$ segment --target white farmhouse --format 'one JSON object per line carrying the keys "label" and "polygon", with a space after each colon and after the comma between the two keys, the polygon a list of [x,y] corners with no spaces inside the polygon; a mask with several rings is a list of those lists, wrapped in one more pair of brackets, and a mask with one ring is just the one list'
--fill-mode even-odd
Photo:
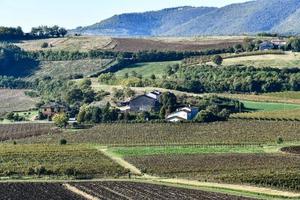
{"label": "white farmhouse", "polygon": [[193,120],[198,113],[199,111],[199,109],[194,107],[185,107],[175,110],[177,111],[172,113],[168,115],[167,114],[166,120],[170,122],[175,122],[184,121]]}

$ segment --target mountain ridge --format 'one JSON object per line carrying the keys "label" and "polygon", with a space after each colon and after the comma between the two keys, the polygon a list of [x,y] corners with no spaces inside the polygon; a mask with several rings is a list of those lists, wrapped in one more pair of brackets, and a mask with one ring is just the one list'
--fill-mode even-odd
{"label": "mountain ridge", "polygon": [[298,34],[300,31],[298,20],[300,16],[300,0],[257,0],[243,3],[237,3],[228,5],[220,8],[214,7],[197,7],[187,6],[163,9],[156,11],[150,11],[139,13],[128,13],[117,15],[94,24],[90,26],[80,27],[69,32],[86,35],[106,35],[118,37],[155,36],[186,36],[209,35],[231,35],[254,34],[260,32],[268,32],[284,34],[291,33]]}

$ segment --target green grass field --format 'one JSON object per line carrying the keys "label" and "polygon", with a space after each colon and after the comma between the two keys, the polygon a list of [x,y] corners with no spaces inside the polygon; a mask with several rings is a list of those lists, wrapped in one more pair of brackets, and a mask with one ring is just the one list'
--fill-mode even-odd
{"label": "green grass field", "polygon": [[264,151],[264,147],[262,146],[251,145],[247,146],[234,146],[228,145],[230,146],[224,146],[220,145],[218,146],[156,146],[150,147],[152,146],[146,147],[148,146],[138,147],[118,147],[112,148],[109,150],[113,153],[114,153],[123,157],[130,156],[147,156],[151,155],[172,154],[209,154],[214,153],[218,154],[225,153],[263,153]]}
{"label": "green grass field", "polygon": [[289,67],[300,67],[300,54],[298,53],[286,53],[288,54],[280,55],[281,54],[275,55],[276,54],[270,55],[265,55],[249,56],[232,58],[224,59],[223,64],[223,65],[227,66],[228,65],[238,65],[238,64],[247,66],[264,67],[276,67],[280,68]]}
{"label": "green grass field", "polygon": [[168,65],[178,64],[181,62],[179,61],[168,61],[166,62],[158,62],[140,63],[134,64],[115,73],[117,77],[124,77],[125,73],[127,73],[130,75],[131,72],[134,71],[146,78],[148,78],[153,74],[158,77],[161,77],[164,73],[164,71]]}
{"label": "green grass field", "polygon": [[255,111],[274,111],[289,110],[300,109],[300,105],[294,104],[276,103],[263,102],[245,101],[241,101],[243,102],[245,107],[248,109]]}

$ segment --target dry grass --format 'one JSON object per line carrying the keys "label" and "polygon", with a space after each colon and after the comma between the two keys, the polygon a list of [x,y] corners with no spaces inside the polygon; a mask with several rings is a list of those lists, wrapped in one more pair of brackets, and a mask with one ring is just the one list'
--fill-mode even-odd
{"label": "dry grass", "polygon": [[46,49],[56,50],[77,51],[84,51],[102,49],[112,49],[115,45],[110,37],[106,37],[94,36],[96,37],[88,36],[79,36],[81,37],[77,37],[55,38],[48,39],[34,40],[24,41],[15,44],[28,51],[46,50],[41,48],[41,45],[45,42],[49,43],[48,44],[54,46]]}
{"label": "dry grass", "polygon": [[262,119],[283,119],[296,120],[300,120],[300,109],[296,109],[292,110],[286,110],[268,111],[263,111],[247,113],[240,113],[232,115],[232,117],[235,117],[249,119],[255,118]]}
{"label": "dry grass", "polygon": [[6,113],[6,112],[19,111],[23,111],[28,110],[32,108],[35,108],[35,103],[36,105],[37,100],[25,95],[24,92],[27,90],[19,90],[13,89],[15,90],[7,89],[0,89],[0,116]]}
{"label": "dry grass", "polygon": [[92,74],[96,73],[102,70],[113,61],[110,59],[86,59],[84,60],[60,61],[45,61],[41,62],[40,67],[40,69],[36,71],[33,75],[29,77],[30,80],[34,80],[35,78],[39,78],[44,76],[61,77],[68,77],[75,74],[80,74],[84,76],[88,76]]}
{"label": "dry grass", "polygon": [[289,67],[300,67],[300,53],[294,53],[290,52],[285,54],[279,55],[280,54],[267,55],[247,56],[243,57],[239,57],[224,59],[223,65],[234,65],[241,64],[246,66],[265,67],[276,67],[280,68]]}

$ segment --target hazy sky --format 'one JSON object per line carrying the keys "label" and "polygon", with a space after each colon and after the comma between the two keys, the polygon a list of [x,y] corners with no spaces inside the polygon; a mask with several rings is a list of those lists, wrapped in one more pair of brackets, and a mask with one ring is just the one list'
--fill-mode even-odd
{"label": "hazy sky", "polygon": [[193,6],[212,6],[221,7],[228,4],[235,3],[244,2],[248,0],[0,0],[0,26],[21,26],[26,31],[30,30],[32,26],[45,25],[52,25],[56,24],[68,28],[74,28],[78,26],[90,25],[117,14],[128,12],[139,12],[153,10],[158,10],[164,8],[182,6],[188,5]]}

